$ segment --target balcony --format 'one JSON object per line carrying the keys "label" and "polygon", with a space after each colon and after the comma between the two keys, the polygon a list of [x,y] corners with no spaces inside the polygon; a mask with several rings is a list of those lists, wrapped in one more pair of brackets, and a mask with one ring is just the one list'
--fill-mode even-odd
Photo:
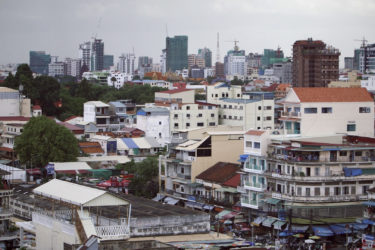
{"label": "balcony", "polygon": [[177,177],[180,178],[190,180],[191,178],[191,176],[190,175],[186,175],[181,173],[177,173]]}
{"label": "balcony", "polygon": [[117,225],[103,226],[96,226],[95,229],[97,236],[101,238],[101,240],[122,240],[127,239],[131,236],[130,235],[129,227],[125,224],[121,225]]}
{"label": "balcony", "polygon": [[343,181],[364,180],[368,180],[372,178],[367,175],[352,176],[346,177],[343,172],[332,173],[332,174],[324,176],[299,176],[291,175],[280,173],[267,171],[265,174],[266,176],[270,176],[277,179],[284,180],[289,180],[305,182],[312,182],[339,181]]}
{"label": "balcony", "polygon": [[245,194],[246,192],[245,188],[242,186],[237,186],[237,192]]}
{"label": "balcony", "polygon": [[265,170],[265,167],[263,166],[258,165],[254,164],[250,164],[246,163],[244,165],[244,170],[247,172],[259,174],[263,174]]}
{"label": "balcony", "polygon": [[331,164],[344,163],[350,164],[357,163],[367,163],[372,164],[373,161],[375,161],[375,156],[367,157],[368,156],[343,157],[337,158],[339,157],[324,157],[324,155],[314,154],[297,154],[293,155],[269,153],[267,157],[277,160],[281,160],[290,163],[316,164],[319,163]]}
{"label": "balcony", "polygon": [[13,190],[9,189],[1,189],[0,192],[0,198],[2,197],[6,197],[14,195],[13,194]]}
{"label": "balcony", "polygon": [[246,207],[256,209],[258,209],[258,204],[257,200],[251,200],[247,197],[242,197],[241,200],[241,205],[242,207]]}
{"label": "balcony", "polygon": [[281,112],[281,116],[283,117],[294,118],[301,118],[301,112],[283,112],[285,111]]}
{"label": "balcony", "polygon": [[13,212],[10,209],[6,208],[1,208],[0,206],[0,221],[9,219],[13,216]]}
{"label": "balcony", "polygon": [[273,192],[272,194],[272,198],[274,198],[286,201],[297,202],[315,203],[328,202],[346,202],[361,201],[368,200],[367,195],[348,195],[318,196],[301,196],[295,195],[293,196],[289,194],[284,194]]}
{"label": "balcony", "polygon": [[266,185],[264,184],[258,183],[254,183],[246,181],[244,184],[244,188],[250,190],[254,191],[261,192],[265,190],[266,190]]}

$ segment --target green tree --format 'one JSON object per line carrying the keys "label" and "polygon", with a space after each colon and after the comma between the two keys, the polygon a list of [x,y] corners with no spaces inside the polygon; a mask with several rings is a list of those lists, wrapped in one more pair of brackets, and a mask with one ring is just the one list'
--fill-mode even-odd
{"label": "green tree", "polygon": [[25,90],[30,86],[33,78],[32,76],[32,72],[28,65],[26,64],[22,64],[17,67],[17,71],[14,77],[11,72],[5,80],[3,86],[18,90],[19,89],[19,85],[22,84],[24,88],[24,93],[25,95]]}
{"label": "green tree", "polygon": [[26,95],[31,99],[33,103],[39,103],[41,106],[44,113],[49,116],[53,116],[56,115],[58,110],[55,104],[59,100],[60,90],[60,85],[55,78],[47,76],[39,76],[32,80],[32,85],[25,89],[27,93]]}
{"label": "green tree", "polygon": [[78,142],[74,136],[69,130],[62,126],[57,124],[55,121],[44,116],[39,117],[33,117],[24,127],[23,133],[15,139],[15,151],[19,157],[21,163],[32,161],[33,166],[36,166],[40,168],[45,166],[50,161],[61,162],[76,161],[76,157],[79,155]]}

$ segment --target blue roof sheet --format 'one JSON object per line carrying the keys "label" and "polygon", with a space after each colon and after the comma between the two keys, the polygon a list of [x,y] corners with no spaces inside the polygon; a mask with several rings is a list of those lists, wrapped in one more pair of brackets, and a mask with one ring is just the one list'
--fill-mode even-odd
{"label": "blue roof sheet", "polygon": [[318,236],[325,237],[333,236],[334,234],[331,229],[327,226],[312,226],[312,228],[314,232],[314,234]]}
{"label": "blue roof sheet", "polygon": [[125,106],[123,103],[115,101],[110,102],[108,103],[116,107],[119,107],[126,108],[126,104]]}
{"label": "blue roof sheet", "polygon": [[123,141],[129,149],[139,148],[134,141],[130,138],[122,138]]}

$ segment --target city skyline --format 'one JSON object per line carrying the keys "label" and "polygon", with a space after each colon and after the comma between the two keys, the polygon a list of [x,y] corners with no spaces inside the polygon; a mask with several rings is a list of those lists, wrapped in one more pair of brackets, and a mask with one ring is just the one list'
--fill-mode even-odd
{"label": "city skyline", "polygon": [[103,40],[105,44],[105,54],[115,55],[115,62],[121,54],[134,51],[137,56],[151,56],[157,63],[165,46],[165,36],[185,35],[189,37],[188,54],[197,53],[199,48],[208,47],[216,59],[216,33],[220,32],[220,55],[221,61],[228,50],[234,47],[233,40],[239,40],[239,48],[249,52],[262,53],[265,48],[275,49],[279,46],[287,56],[292,56],[292,44],[297,40],[304,40],[311,37],[315,40],[320,40],[341,50],[340,67],[343,67],[344,57],[353,56],[355,48],[360,48],[361,41],[356,41],[364,36],[372,44],[375,40],[371,28],[375,23],[371,15],[375,8],[375,3],[369,0],[353,1],[320,1],[308,2],[295,0],[291,1],[200,1],[112,1],[108,3],[103,1],[66,1],[62,3],[53,1],[13,1],[1,0],[0,5],[0,24],[3,31],[0,64],[29,62],[29,50],[42,50],[49,54],[62,58],[67,57],[77,58],[79,54],[78,45],[84,42],[91,40],[93,36]]}

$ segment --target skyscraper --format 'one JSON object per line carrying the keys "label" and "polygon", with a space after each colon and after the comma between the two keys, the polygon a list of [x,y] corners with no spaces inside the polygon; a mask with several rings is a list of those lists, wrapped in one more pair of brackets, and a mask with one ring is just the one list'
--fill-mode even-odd
{"label": "skyscraper", "polygon": [[166,71],[171,71],[173,72],[177,70],[187,69],[188,67],[188,37],[186,36],[176,36],[174,37],[167,37],[166,40]]}
{"label": "skyscraper", "polygon": [[39,74],[48,75],[48,66],[51,61],[51,57],[50,55],[45,53],[45,51],[31,51],[29,52],[30,60],[30,69],[35,73]]}
{"label": "skyscraper", "polygon": [[369,45],[361,46],[360,50],[359,59],[359,68],[360,72],[365,74],[368,73],[375,73],[375,44],[367,44]]}
{"label": "skyscraper", "polygon": [[114,56],[112,55],[104,55],[103,58],[103,68],[107,70],[109,70],[111,66],[114,66]]}
{"label": "skyscraper", "polygon": [[129,74],[134,75],[135,69],[135,54],[131,53],[127,53],[129,54],[123,54],[119,57],[118,70],[120,72]]}
{"label": "skyscraper", "polygon": [[296,87],[326,87],[331,81],[338,80],[339,74],[339,58],[340,54],[339,50],[327,45],[323,42],[319,40],[313,41],[311,37],[307,40],[296,41],[293,46],[293,86]]}
{"label": "skyscraper", "polygon": [[203,58],[204,58],[205,63],[205,67],[212,67],[212,54],[211,50],[205,47],[206,48],[200,49],[198,51],[198,55],[202,57]]}
{"label": "skyscraper", "polygon": [[242,76],[246,75],[247,71],[247,67],[246,60],[245,51],[243,50],[239,50],[239,48],[235,42],[235,44],[234,49],[227,52],[227,54],[224,59],[224,61],[225,75],[236,76]]}
{"label": "skyscraper", "polygon": [[95,38],[92,44],[91,51],[91,64],[90,71],[100,71],[104,69],[104,43],[101,39],[97,39]]}
{"label": "skyscraper", "polygon": [[79,58],[80,58],[82,62],[82,66],[85,65],[86,65],[87,68],[90,69],[91,63],[91,44],[90,42],[86,42],[84,43],[79,45],[79,50],[80,50],[79,54]]}

